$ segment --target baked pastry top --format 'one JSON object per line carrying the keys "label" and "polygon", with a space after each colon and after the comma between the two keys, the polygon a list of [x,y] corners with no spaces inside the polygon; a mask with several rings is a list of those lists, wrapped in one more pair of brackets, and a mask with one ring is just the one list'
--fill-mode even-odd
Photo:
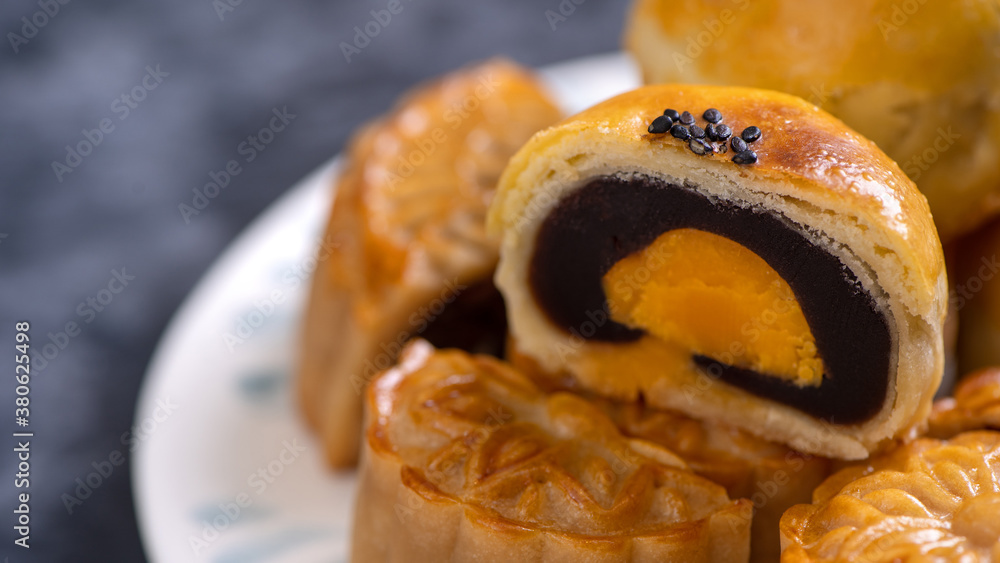
{"label": "baked pastry top", "polygon": [[[515,155],[503,175],[489,217],[491,229],[503,238],[496,282],[506,300],[511,331],[522,350],[549,373],[570,373],[584,389],[620,400],[634,400],[641,394],[652,407],[677,410],[704,420],[725,421],[764,438],[827,457],[859,458],[924,421],[943,369],[942,328],[946,305],[945,276],[941,247],[924,197],[886,154],[838,120],[796,97],[771,91],[709,86],[660,85],[641,88],[601,103],[537,135]],[[729,142],[708,142],[709,114],[731,130]],[[752,163],[735,154],[735,136],[751,138]],[[660,126],[665,109],[691,113],[668,128]]]}
{"label": "baked pastry top", "polygon": [[405,350],[400,365],[375,379],[367,395],[365,447],[361,463],[353,561],[451,560],[610,561],[747,561],[751,508],[748,501],[730,501],[722,487],[692,473],[682,460],[663,447],[622,436],[608,417],[588,401],[568,393],[544,394],[524,375],[497,360],[456,351],[436,351],[424,341],[414,341]]}
{"label": "baked pastry top", "polygon": [[776,561],[780,553],[780,543],[776,529],[781,516],[791,506],[809,501],[813,490],[829,475],[832,465],[828,459],[795,451],[781,445],[768,442],[729,425],[700,421],[679,413],[650,408],[639,403],[625,403],[598,401],[625,436],[646,440],[666,448],[675,453],[687,463],[695,473],[725,487],[731,499],[748,499],[755,508],[751,531],[751,561],[764,563]]}
{"label": "baked pastry top", "polygon": [[941,561],[983,562],[1000,561],[1000,436],[998,432],[982,431],[961,434],[950,440],[920,439],[880,457],[842,470],[832,476],[815,491],[812,504],[795,506],[785,513],[780,524],[783,563],[812,563],[868,561],[873,563]]}
{"label": "baked pastry top", "polygon": [[962,378],[954,389],[953,396],[935,401],[929,421],[928,436],[945,439],[970,430],[1000,430],[1000,368],[985,368]]}
{"label": "baked pastry top", "polygon": [[729,424],[700,420],[675,411],[650,408],[643,400],[628,402],[608,400],[579,389],[571,375],[546,373],[533,358],[520,352],[516,342],[509,342],[506,349],[508,359],[515,368],[529,377],[533,383],[547,392],[566,391],[577,393],[596,406],[608,416],[625,436],[648,441],[674,452],[697,474],[725,487],[730,497],[748,499],[754,508],[751,536],[750,562],[776,561],[780,553],[779,537],[776,532],[778,521],[786,509],[793,505],[809,501],[813,490],[829,475],[833,465],[830,459],[797,452],[785,446],[765,441]]}
{"label": "baked pastry top", "polygon": [[888,0],[857,2],[826,2],[822,0],[721,0],[699,1],[635,0],[625,31],[625,45],[638,61],[647,83],[687,83],[735,85],[773,89],[795,94],[827,110],[876,143],[894,159],[927,196],[943,240],[950,240],[980,224],[1000,209],[1000,162],[994,157],[1000,144],[1000,8],[995,0],[964,0],[907,3]]}
{"label": "baked pastry top", "polygon": [[361,393],[368,380],[392,365],[406,340],[417,333],[439,345],[495,353],[501,352],[506,327],[502,300],[490,281],[497,258],[497,242],[485,234],[485,215],[499,175],[511,154],[537,130],[556,122],[561,113],[534,76],[509,61],[497,59],[454,72],[405,95],[391,112],[364,127],[352,138],[337,189],[307,309],[299,371],[299,398],[309,423],[322,433],[328,461],[337,468],[355,464],[360,437]]}

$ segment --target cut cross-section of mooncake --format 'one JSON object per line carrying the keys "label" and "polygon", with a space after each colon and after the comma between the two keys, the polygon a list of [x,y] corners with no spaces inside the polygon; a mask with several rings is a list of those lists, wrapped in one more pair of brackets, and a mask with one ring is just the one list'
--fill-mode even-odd
{"label": "cut cross-section of mooncake", "polygon": [[804,452],[839,458],[861,458],[925,420],[943,370],[942,329],[946,308],[946,280],[941,247],[924,197],[894,163],[872,143],[821,110],[793,96],[754,89],[701,86],[663,85],[646,87],[615,97],[536,135],[515,156],[503,174],[490,213],[490,227],[503,238],[496,282],[506,300],[511,333],[521,350],[549,373],[568,373],[587,391],[627,401],[642,397],[652,407],[675,409],[700,419],[723,421]]}
{"label": "cut cross-section of mooncake", "polygon": [[415,341],[405,349],[399,365],[375,379],[367,392],[365,430],[352,549],[354,563],[431,561],[638,562],[668,561],[738,563],[748,561],[752,508],[748,500],[731,501],[723,487],[695,474],[675,453],[649,442],[624,437],[601,410],[583,398],[566,392],[544,393],[523,374],[496,359],[453,351],[437,351],[424,341]]}

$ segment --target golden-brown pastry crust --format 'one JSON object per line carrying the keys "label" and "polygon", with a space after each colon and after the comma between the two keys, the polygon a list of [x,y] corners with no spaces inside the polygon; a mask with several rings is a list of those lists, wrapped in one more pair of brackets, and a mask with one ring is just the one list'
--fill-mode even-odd
{"label": "golden-brown pastry crust", "polygon": [[798,95],[824,108],[876,143],[895,159],[927,196],[944,241],[974,228],[1000,209],[1000,163],[994,156],[1000,143],[1000,5],[996,0],[960,0],[937,2],[899,2],[895,0],[874,0],[862,2],[828,2],[821,0],[635,0],[625,32],[625,44],[638,61],[648,84],[677,82],[733,85],[772,89]]}
{"label": "golden-brown pastry crust", "polygon": [[813,490],[829,475],[832,463],[827,459],[794,451],[784,446],[767,442],[731,426],[696,420],[679,413],[655,409],[636,403],[615,403],[604,401],[604,407],[623,434],[655,443],[675,453],[687,463],[695,473],[724,486],[732,499],[748,499],[755,506],[751,532],[751,561],[763,563],[776,561],[780,553],[779,538],[775,531],[782,514],[791,506],[809,501]]}
{"label": "golden-brown pastry crust", "polygon": [[928,436],[943,439],[950,438],[962,432],[974,430],[1000,430],[1000,368],[986,368],[964,377],[955,388],[953,396],[941,399],[935,402],[928,423]]}
{"label": "golden-brown pastry crust", "polygon": [[[941,247],[924,197],[894,163],[872,143],[831,116],[796,97],[771,91],[709,86],[661,85],[644,87],[603,102],[535,136],[509,163],[489,215],[491,230],[502,234],[501,259],[496,280],[506,299],[512,332],[526,354],[533,356],[548,373],[571,372],[585,388],[623,400],[633,400],[641,391],[651,406],[676,409],[704,419],[727,421],[769,440],[787,443],[801,451],[849,459],[862,458],[885,441],[902,435],[925,419],[943,370],[942,327],[946,306],[946,280]],[[587,375],[596,348],[565,337],[540,311],[527,283],[527,270],[542,221],[564,196],[596,176],[622,174],[671,179],[703,189],[709,198],[736,199],[740,205],[774,211],[835,241],[834,253],[867,284],[881,287],[876,298],[891,314],[898,352],[890,389],[879,416],[863,424],[847,427],[822,424],[793,409],[733,391],[718,383],[702,386],[696,375],[678,374],[676,380],[631,375],[638,366],[621,367],[622,375]],[[735,132],[757,124],[765,133],[753,146],[760,160],[751,166],[736,166],[727,155],[699,156],[669,135],[651,135],[646,128],[666,107],[696,111],[717,107]],[[697,385],[693,399],[677,390]]]}
{"label": "golden-brown pastry crust", "polygon": [[406,338],[427,328],[447,304],[466,297],[489,280],[497,259],[496,242],[487,236],[483,224],[496,181],[509,156],[535,131],[556,121],[561,114],[533,76],[509,61],[495,60],[449,74],[406,95],[391,113],[360,130],[350,144],[324,240],[330,257],[317,268],[307,309],[298,379],[300,402],[310,424],[322,434],[328,460],[336,468],[355,464],[360,437],[361,393],[366,382],[393,363]]}
{"label": "golden-brown pastry crust", "polygon": [[786,512],[780,523],[783,563],[911,562],[952,561],[983,563],[1000,560],[1000,464],[1000,433],[983,431],[961,434],[948,441],[920,439],[875,459],[843,469],[832,476],[815,491],[812,504],[795,506]]}
{"label": "golden-brown pastry crust", "polygon": [[778,522],[785,510],[796,504],[809,502],[813,491],[831,472],[834,463],[828,459],[795,451],[787,447],[765,441],[727,424],[698,420],[677,412],[651,408],[643,402],[619,402],[596,397],[578,389],[570,374],[547,374],[532,358],[520,352],[515,342],[509,341],[506,350],[510,363],[548,393],[566,389],[579,393],[607,414],[625,436],[645,440],[663,447],[676,454],[688,464],[693,472],[725,487],[731,499],[749,499],[754,508],[751,536],[750,562],[764,563],[776,561],[781,553],[777,531]]}
{"label": "golden-brown pastry crust", "polygon": [[375,379],[367,393],[365,444],[362,457],[352,559],[355,563],[402,561],[747,561],[751,509],[748,501],[730,501],[722,487],[692,473],[680,458],[657,444],[624,438],[601,411],[580,397],[566,393],[544,394],[526,377],[495,359],[452,351],[436,351],[424,341],[415,341],[404,351],[400,365]]}

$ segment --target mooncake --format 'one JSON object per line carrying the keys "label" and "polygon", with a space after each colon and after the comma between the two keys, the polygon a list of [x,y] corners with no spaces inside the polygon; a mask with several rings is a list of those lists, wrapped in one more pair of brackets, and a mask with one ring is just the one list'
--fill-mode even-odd
{"label": "mooncake", "polygon": [[565,392],[546,394],[521,373],[501,361],[456,350],[437,351],[424,341],[413,341],[403,353],[399,365],[376,378],[367,392],[365,428],[352,547],[353,562],[522,561],[545,562],[746,562],[748,557],[752,512],[749,500],[730,501],[724,488],[696,474],[675,454],[656,444],[622,436],[611,420],[588,400]]}
{"label": "mooncake", "polygon": [[333,467],[350,467],[356,463],[360,437],[362,391],[368,380],[392,365],[405,342],[416,334],[439,345],[500,354],[507,331],[503,303],[491,280],[497,259],[497,241],[485,235],[485,215],[498,178],[509,157],[536,131],[559,120],[560,112],[536,77],[512,63],[498,59],[451,73],[404,96],[393,111],[361,129],[351,141],[322,244],[325,249],[315,273],[306,310],[297,380],[299,401],[308,422],[321,434],[327,459]]}
{"label": "mooncake", "polygon": [[926,194],[942,239],[948,242],[977,227],[1000,210],[1000,87],[1000,8],[995,0],[878,0],[835,2],[818,0],[634,0],[624,34],[626,47],[638,62],[646,83],[696,83],[768,88],[797,95],[823,108],[878,144]]}
{"label": "mooncake", "polygon": [[1000,560],[1000,432],[982,431],[961,434],[949,440],[920,439],[875,459],[846,468],[833,475],[814,492],[813,504],[793,506],[781,519],[782,563],[848,563],[943,562],[986,563]]}
{"label": "mooncake", "polygon": [[523,352],[548,373],[569,373],[581,389],[621,401],[643,400],[652,407],[679,411],[698,419],[723,422],[806,453],[857,460],[925,422],[943,370],[942,329],[947,306],[946,279],[941,246],[925,199],[899,167],[872,143],[836,119],[797,97],[771,91],[713,86],[658,85],[644,87],[608,100],[535,135],[513,158],[503,174],[488,217],[491,230],[502,238],[496,283],[505,298],[511,334]]}

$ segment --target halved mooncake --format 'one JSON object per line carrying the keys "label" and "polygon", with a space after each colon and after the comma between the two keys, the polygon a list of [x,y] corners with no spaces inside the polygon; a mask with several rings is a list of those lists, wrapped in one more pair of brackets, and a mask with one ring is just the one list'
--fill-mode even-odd
{"label": "halved mooncake", "polygon": [[485,215],[498,178],[510,155],[536,131],[555,122],[561,114],[534,75],[505,60],[494,60],[449,74],[406,95],[391,113],[362,129],[352,140],[322,245],[329,251],[315,273],[306,314],[298,378],[299,399],[308,422],[321,433],[328,460],[336,468],[356,463],[360,437],[362,391],[368,380],[393,364],[405,341],[415,334],[441,345],[499,354],[507,332],[503,304],[491,280],[497,259],[497,241],[485,235]]}
{"label": "halved mooncake", "polygon": [[496,284],[505,297],[511,333],[522,351],[549,373],[570,373],[586,390],[628,402],[642,397],[650,406],[677,410],[699,419],[725,422],[804,452],[846,459],[858,459],[925,420],[943,370],[942,329],[946,308],[946,280],[941,247],[924,197],[894,163],[872,143],[816,107],[787,94],[742,88],[665,85],[645,87],[613,98],[536,135],[513,158],[502,176],[489,218],[491,229],[502,237]]}
{"label": "halved mooncake", "polygon": [[399,365],[375,379],[367,392],[366,422],[351,559],[356,563],[428,561],[641,562],[668,561],[732,563],[748,561],[751,515],[749,500],[731,501],[722,487],[694,474],[674,453],[648,442],[623,437],[608,417],[588,401],[567,392],[545,394],[525,376],[498,360],[457,351],[437,351],[424,341],[415,341],[405,349]]}
{"label": "halved mooncake", "polygon": [[840,471],[832,476],[815,491],[813,504],[795,506],[787,511],[780,521],[783,563],[849,563],[942,562],[985,563],[1000,562],[1000,432],[981,431],[961,434],[950,440],[919,439],[880,457]]}

